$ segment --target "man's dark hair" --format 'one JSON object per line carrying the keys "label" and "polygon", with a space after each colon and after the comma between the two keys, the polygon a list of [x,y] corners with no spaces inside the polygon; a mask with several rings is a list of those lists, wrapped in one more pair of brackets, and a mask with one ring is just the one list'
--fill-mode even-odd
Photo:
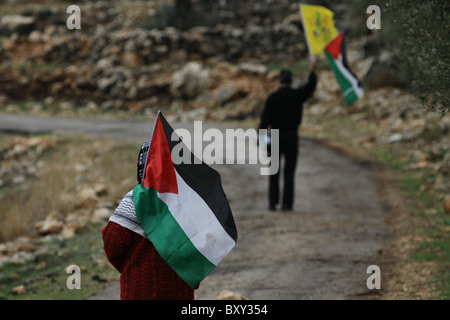
{"label": "man's dark hair", "polygon": [[283,84],[291,84],[292,82],[292,72],[289,70],[284,69],[282,70],[281,70],[279,75],[280,81]]}

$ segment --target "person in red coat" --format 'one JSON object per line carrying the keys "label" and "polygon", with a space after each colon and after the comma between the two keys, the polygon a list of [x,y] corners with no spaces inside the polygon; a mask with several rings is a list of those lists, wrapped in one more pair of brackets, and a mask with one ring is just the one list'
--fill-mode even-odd
{"label": "person in red coat", "polygon": [[128,229],[110,220],[107,225],[102,229],[102,236],[104,244],[104,250],[107,258],[112,265],[121,273],[120,280],[120,300],[161,300],[165,299],[182,300],[194,300],[194,289],[192,288],[174,272],[172,268],[162,259],[151,242],[139,234]]}
{"label": "person in red coat", "polygon": [[[104,244],[104,251],[109,262],[121,273],[120,280],[120,300],[161,300],[165,299],[194,300],[194,288],[190,287],[168,264],[158,253],[146,234],[136,216],[134,204],[132,200],[132,190],[123,199],[106,225],[102,230],[102,236]],[[146,142],[142,147],[138,159],[137,177],[140,184],[142,180],[143,170],[148,152],[150,142]]]}

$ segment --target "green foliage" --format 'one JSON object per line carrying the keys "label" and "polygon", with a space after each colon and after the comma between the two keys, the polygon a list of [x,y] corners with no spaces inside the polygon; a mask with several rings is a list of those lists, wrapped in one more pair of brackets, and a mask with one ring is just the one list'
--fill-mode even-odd
{"label": "green foliage", "polygon": [[382,28],[386,26],[394,31],[390,33],[396,35],[395,39],[390,39],[392,45],[402,59],[402,66],[411,72],[411,90],[429,106],[431,110],[440,109],[442,113],[450,111],[449,99],[450,69],[450,60],[449,56],[450,46],[449,31],[450,5],[449,1],[424,0],[420,1],[404,0],[388,0],[385,6],[386,11],[392,19],[382,19]]}
{"label": "green foliage", "polygon": [[[439,110],[444,114],[450,111],[449,97],[450,71],[450,38],[449,34],[450,2],[435,0],[382,0],[375,3],[369,0],[348,0],[330,3],[329,6],[336,14],[337,23],[338,27],[345,29],[348,35],[352,37],[363,36],[369,32],[365,25],[367,17],[366,10],[369,5],[376,4],[381,8],[381,30],[376,31],[378,38],[377,42],[378,50],[384,49],[393,52],[398,57],[399,63],[396,74],[400,81],[408,86],[411,92],[417,96],[427,105],[430,110]],[[328,1],[313,1],[319,4],[326,4]]]}

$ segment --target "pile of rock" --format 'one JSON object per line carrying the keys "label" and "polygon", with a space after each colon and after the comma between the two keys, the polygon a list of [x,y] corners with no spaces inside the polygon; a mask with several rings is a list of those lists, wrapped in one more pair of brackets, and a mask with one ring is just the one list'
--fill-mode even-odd
{"label": "pile of rock", "polygon": [[37,256],[47,253],[46,248],[40,247],[35,245],[32,240],[28,237],[19,237],[15,239],[15,240],[3,243],[0,243],[0,266],[7,263],[20,264],[28,262],[34,260]]}
{"label": "pile of rock", "polygon": [[29,179],[39,177],[40,170],[44,165],[43,160],[37,160],[39,156],[45,151],[50,149],[59,143],[59,138],[47,136],[45,137],[34,137],[30,138],[22,137],[17,137],[0,145],[0,187],[7,187],[11,185],[18,185],[24,183]]}
{"label": "pile of rock", "polygon": [[108,190],[104,184],[98,184],[93,187],[82,187],[78,193],[74,197],[76,200],[73,212],[63,218],[57,211],[53,211],[43,220],[36,223],[35,228],[36,234],[40,236],[55,235],[62,239],[69,239],[75,236],[76,232],[82,229],[89,223],[101,222],[110,217],[112,213],[111,204],[101,200],[108,194]]}
{"label": "pile of rock", "polygon": [[[52,242],[56,240],[65,240],[73,238],[77,232],[83,229],[90,223],[106,222],[112,214],[111,204],[101,200],[108,194],[108,190],[105,185],[98,184],[92,188],[88,187],[81,188],[76,198],[76,203],[74,211],[67,216],[63,216],[53,209],[44,220],[36,222],[34,226],[36,237],[21,236],[11,241],[0,243],[0,266],[7,263],[20,264],[35,260],[39,256],[47,254],[48,252],[45,242]],[[35,244],[38,239],[40,244]]]}
{"label": "pile of rock", "polygon": [[[35,243],[37,239],[40,243],[71,239],[79,231],[91,223],[104,222],[111,216],[113,209],[117,204],[108,197],[112,191],[96,176],[90,162],[75,162],[62,172],[70,172],[70,183],[69,188],[65,188],[63,183],[55,188],[49,175],[49,164],[56,165],[48,156],[49,152],[58,146],[64,140],[56,136],[50,135],[33,137],[19,136],[7,136],[0,141],[0,188],[8,192],[0,194],[0,200],[7,206],[2,216],[3,227],[0,239],[10,239],[15,236],[20,235],[16,239],[5,243],[0,243],[0,265],[4,263],[23,263],[33,260],[38,256],[47,252],[44,246]],[[18,204],[17,210],[8,206],[8,200],[14,190],[26,196],[16,198],[25,202]],[[49,183],[38,186],[44,190],[36,190],[33,186],[38,179],[45,179]],[[19,215],[33,206],[33,216]],[[57,189],[57,194],[53,191],[46,193],[44,189]],[[41,207],[39,201],[50,205]],[[26,219],[26,224],[17,219]],[[55,175],[57,171],[51,171],[50,175]],[[41,212],[48,209],[50,212]]]}
{"label": "pile of rock", "polygon": [[[290,6],[288,1],[272,2],[263,5],[252,1],[241,6],[237,13],[231,5],[219,9],[219,19],[214,25],[195,27],[185,31],[170,27],[147,29],[140,27],[139,19],[150,19],[156,12],[153,4],[142,4],[141,13],[138,4],[125,9],[124,5],[111,5],[105,2],[89,3],[83,6],[83,22],[81,30],[68,30],[65,25],[66,13],[59,8],[32,7],[21,15],[3,16],[0,23],[5,25],[4,32],[9,38],[0,44],[0,62],[13,68],[0,68],[0,95],[3,101],[20,100],[25,97],[40,101],[50,97],[58,101],[70,101],[76,106],[91,106],[128,109],[138,105],[156,105],[163,107],[170,104],[171,100],[180,98],[179,91],[173,89],[180,86],[178,74],[189,61],[203,61],[209,64],[224,61],[235,63],[246,62],[257,59],[258,63],[267,63],[271,61],[298,61],[307,55],[300,28],[299,16],[296,8]],[[197,88],[187,94],[184,88],[182,97],[195,98],[200,92]],[[278,11],[270,12],[271,7],[276,7]]]}
{"label": "pile of rock", "polygon": [[[43,52],[45,58],[51,61],[67,61],[68,57],[83,63],[87,60],[96,61],[108,55],[117,54],[134,63],[147,64],[164,59],[174,53],[179,55],[178,50],[182,50],[188,59],[202,59],[213,56],[221,56],[226,60],[253,57],[272,57],[272,54],[301,54],[305,53],[305,45],[299,45],[301,34],[301,24],[297,6],[287,1],[270,1],[262,4],[258,1],[248,1],[244,4],[238,1],[229,1],[222,4],[209,4],[210,8],[203,8],[213,21],[208,22],[202,17],[187,30],[180,30],[159,19],[170,9],[168,5],[157,3],[134,3],[130,4],[103,2],[87,3],[82,5],[82,29],[77,31],[71,31],[66,28],[66,20],[68,16],[63,8],[40,6],[31,6],[18,15],[5,15],[0,20],[0,28],[3,36],[28,35],[31,41],[38,42],[44,40],[51,40],[51,46]],[[196,11],[188,13],[195,16]]]}

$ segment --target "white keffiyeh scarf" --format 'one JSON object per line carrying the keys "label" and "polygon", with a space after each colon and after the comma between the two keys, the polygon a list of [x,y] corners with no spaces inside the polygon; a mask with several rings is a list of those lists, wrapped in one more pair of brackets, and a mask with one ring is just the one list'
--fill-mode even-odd
{"label": "white keffiyeh scarf", "polygon": [[118,224],[146,238],[148,238],[138,219],[136,215],[134,202],[132,201],[133,190],[129,191],[122,200],[109,220]]}

